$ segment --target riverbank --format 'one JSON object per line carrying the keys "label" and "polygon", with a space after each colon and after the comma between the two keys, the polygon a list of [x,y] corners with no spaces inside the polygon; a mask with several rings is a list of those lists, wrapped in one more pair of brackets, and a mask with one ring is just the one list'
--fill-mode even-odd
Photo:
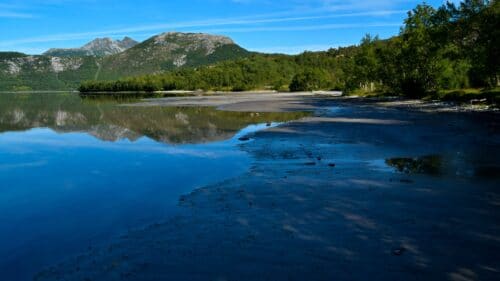
{"label": "riverbank", "polygon": [[[288,92],[281,92],[265,90],[259,91],[224,92],[183,91],[129,92],[99,92],[81,93],[74,91],[70,93],[77,93],[84,98],[94,99],[112,98],[141,99],[154,99],[154,101],[148,101],[139,105],[152,106],[156,105],[167,106],[214,106],[222,110],[235,111],[258,111],[262,105],[265,112],[269,112],[312,109],[304,105],[298,106],[291,105],[301,103],[307,98],[326,99],[335,98],[361,102],[377,103],[379,106],[402,107],[425,111],[457,112],[480,111],[498,111],[498,89],[483,93],[476,89],[464,91],[449,91],[440,95],[430,96],[420,99],[411,99],[403,97],[372,94],[365,94],[344,96],[342,92],[338,91]],[[7,94],[34,94],[67,93],[67,91],[21,91],[16,92],[0,92]]]}
{"label": "riverbank", "polygon": [[37,280],[212,280],[493,280],[500,270],[499,258],[500,246],[498,222],[500,218],[498,180],[500,150],[499,115],[494,112],[427,112],[392,101],[391,106],[372,101],[307,97],[267,98],[263,100],[238,100],[232,103],[204,97],[200,99],[146,101],[138,106],[158,105],[187,106],[196,104],[215,105],[224,110],[306,110],[314,112],[315,116],[249,135],[250,142],[242,141],[241,149],[252,155],[253,165],[246,174],[214,185],[201,188],[179,198],[181,214],[143,229],[129,232],[118,241],[106,247],[94,249],[39,274]]}
{"label": "riverbank", "polygon": [[209,106],[228,111],[253,112],[313,111],[322,108],[322,103],[334,101],[341,103],[366,104],[382,107],[389,107],[425,111],[454,112],[483,111],[496,111],[500,110],[494,105],[447,102],[436,100],[410,99],[398,97],[372,97],[350,96],[343,96],[338,92],[305,92],[287,93],[265,92],[253,93],[255,92],[242,92],[240,93],[222,93],[210,95],[198,95],[178,97],[171,97],[143,100],[143,102],[126,106]]}

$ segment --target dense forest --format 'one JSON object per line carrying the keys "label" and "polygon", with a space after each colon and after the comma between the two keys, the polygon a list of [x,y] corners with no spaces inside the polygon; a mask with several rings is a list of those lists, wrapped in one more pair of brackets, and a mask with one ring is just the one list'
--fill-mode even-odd
{"label": "dense forest", "polygon": [[332,49],[324,52],[306,52],[297,56],[254,54],[248,57],[197,68],[187,68],[160,74],[132,77],[114,81],[88,81],[81,84],[79,91],[84,92],[120,91],[203,90],[218,90],[237,91],[259,89],[273,89],[281,91],[302,91],[335,89],[351,92],[359,91],[398,94],[414,97],[420,97],[442,90],[473,88],[495,88],[499,85],[500,7],[499,1],[467,0],[457,5],[448,3],[436,9],[424,3],[410,11],[398,36],[385,40],[368,35],[363,38],[358,46]]}

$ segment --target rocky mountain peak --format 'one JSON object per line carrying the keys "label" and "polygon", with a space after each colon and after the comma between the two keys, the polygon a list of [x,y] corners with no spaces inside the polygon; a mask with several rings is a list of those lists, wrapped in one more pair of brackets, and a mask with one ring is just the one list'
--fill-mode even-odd
{"label": "rocky mountain peak", "polygon": [[123,47],[127,48],[127,49],[132,47],[138,44],[138,42],[127,36],[125,36],[122,40],[118,40]]}
{"label": "rocky mountain peak", "polygon": [[59,49],[51,49],[44,53],[43,55],[68,57],[69,56],[104,56],[116,54],[120,53],[138,44],[136,41],[128,37],[126,37],[121,40],[114,40],[110,38],[99,38],[95,39],[90,42],[79,48]]}
{"label": "rocky mountain peak", "polygon": [[191,33],[171,32],[167,32],[156,36],[153,39],[154,44],[166,47],[171,50],[183,48],[186,51],[200,50],[201,49],[206,51],[206,55],[212,54],[218,47],[226,45],[230,45],[235,44],[233,40],[228,37],[219,35],[215,35],[200,33]]}
{"label": "rocky mountain peak", "polygon": [[202,41],[208,41],[215,42],[223,44],[234,44],[233,40],[226,36],[209,34],[203,33],[193,33],[173,32],[166,32],[155,36],[155,40],[158,42],[164,41],[169,39],[172,40],[179,40]]}
{"label": "rocky mountain peak", "polygon": [[114,40],[110,38],[97,38],[83,46],[81,49],[88,51],[92,55],[100,56],[103,55],[110,55],[120,53],[136,45],[138,43],[130,38],[126,37],[122,40]]}

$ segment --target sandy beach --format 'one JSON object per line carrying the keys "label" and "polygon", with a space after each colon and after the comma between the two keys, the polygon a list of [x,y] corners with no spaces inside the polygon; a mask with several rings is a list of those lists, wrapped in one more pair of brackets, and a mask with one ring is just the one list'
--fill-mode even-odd
{"label": "sandy beach", "polygon": [[458,104],[450,102],[417,100],[394,97],[378,98],[365,98],[354,96],[342,96],[342,92],[325,92],[301,92],[289,93],[267,92],[224,92],[207,94],[191,92],[186,96],[149,99],[139,103],[126,106],[170,106],[174,107],[191,106],[203,106],[214,107],[220,110],[243,112],[274,112],[297,111],[308,111],[321,110],[325,101],[334,100],[338,103],[369,104],[378,107],[416,110],[424,112],[491,112],[498,111],[498,108],[490,105]]}

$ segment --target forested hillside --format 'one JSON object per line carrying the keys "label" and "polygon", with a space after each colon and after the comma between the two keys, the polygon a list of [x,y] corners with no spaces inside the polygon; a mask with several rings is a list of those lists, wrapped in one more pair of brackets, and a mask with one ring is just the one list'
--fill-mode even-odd
{"label": "forested hillside", "polygon": [[449,3],[437,9],[423,3],[409,12],[399,35],[387,40],[380,40],[369,35],[362,39],[359,46],[335,49],[324,52],[306,53],[296,56],[255,54],[249,57],[219,63],[215,65],[173,71],[160,74],[132,77],[115,81],[87,81],[80,86],[81,92],[106,91],[134,91],[181,90],[234,90],[269,89],[297,91],[327,89],[340,89],[345,91],[386,92],[418,97],[441,90],[475,87],[480,88],[495,88],[499,83],[500,9],[499,1],[466,0],[458,6]]}
{"label": "forested hillside", "polygon": [[76,90],[82,81],[89,80],[106,80],[123,78],[127,76],[160,73],[167,71],[185,68],[194,67],[245,57],[252,54],[238,45],[229,38],[221,36],[197,33],[181,33],[171,32],[154,36],[139,44],[127,37],[122,40],[115,41],[108,38],[98,39],[92,41],[80,48],[70,49],[52,49],[42,55],[32,56],[14,52],[0,52],[0,90],[7,91],[32,90]]}

